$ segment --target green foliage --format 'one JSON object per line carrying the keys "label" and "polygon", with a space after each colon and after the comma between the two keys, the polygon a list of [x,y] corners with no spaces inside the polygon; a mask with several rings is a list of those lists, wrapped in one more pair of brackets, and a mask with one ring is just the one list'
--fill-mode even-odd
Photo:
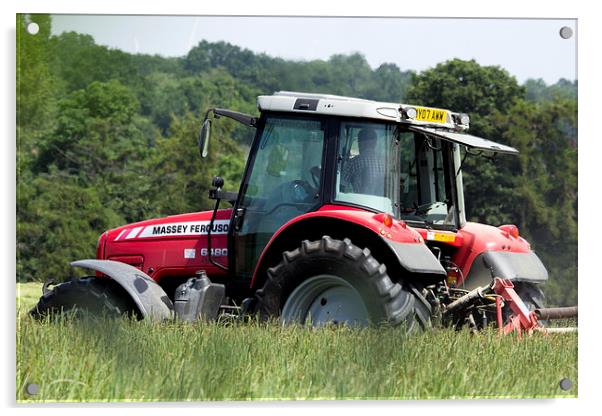
{"label": "green foliage", "polygon": [[63,88],[68,92],[85,88],[94,81],[106,82],[110,80],[116,80],[125,85],[137,88],[141,87],[142,80],[145,76],[158,72],[181,73],[179,66],[179,60],[175,58],[166,58],[158,56],[140,55],[134,55],[118,50],[95,44],[94,40],[90,35],[68,32],[52,38],[48,53],[52,56],[51,61],[52,71],[62,82]]}
{"label": "green foliage", "polygon": [[17,214],[18,218],[17,229],[18,238],[17,245],[17,275],[45,281],[49,277],[59,281],[76,276],[77,270],[69,266],[70,259],[95,258],[96,242],[103,231],[122,223],[124,219],[105,206],[96,188],[79,182],[78,178],[52,168],[47,174],[37,175],[29,180],[20,182],[17,189]]}
{"label": "green foliage", "polygon": [[107,83],[93,82],[86,89],[73,92],[58,103],[58,112],[55,130],[41,142],[36,168],[44,172],[52,163],[61,170],[65,170],[82,175],[89,180],[108,171],[121,168],[132,159],[141,159],[148,146],[143,136],[137,133],[134,118],[138,110],[138,102],[128,88],[113,80]]}
{"label": "green foliage", "polygon": [[455,59],[437,65],[435,68],[424,71],[416,77],[408,92],[408,101],[425,105],[446,108],[470,114],[471,118],[471,132],[477,135],[489,133],[487,116],[495,111],[506,112],[515,100],[523,96],[524,90],[507,71],[497,66],[482,67],[475,60],[467,61]]}
{"label": "green foliage", "polygon": [[415,74],[411,71],[402,72],[395,64],[391,64],[383,63],[374,72],[375,79],[371,86],[366,89],[365,97],[369,97],[374,100],[389,102],[403,102],[407,95],[407,89],[412,83]]}
{"label": "green foliage", "polygon": [[[214,165],[215,153],[213,148],[209,159],[201,161],[195,141],[202,119],[189,113],[181,118],[175,118],[172,127],[170,138],[160,138],[157,144],[157,150],[152,161],[153,169],[149,174],[153,185],[148,194],[154,202],[157,213],[174,214],[193,211],[200,211],[210,207],[207,195],[213,172],[209,169]],[[212,134],[212,147],[216,146],[219,140],[216,134]]]}
{"label": "green foliage", "polygon": [[[471,133],[512,145],[522,151],[519,157],[501,156],[492,161],[470,154],[464,163],[467,212],[471,220],[493,224],[516,223],[549,268],[551,279],[546,291],[551,303],[576,303],[577,199],[577,127],[576,82],[561,80],[549,86],[540,80],[528,80],[523,87],[503,68],[454,59],[417,74],[386,62],[373,70],[361,54],[335,55],[326,60],[290,61],[255,53],[224,42],[201,42],[184,57],[178,58],[131,54],[96,44],[91,36],[71,32],[51,37],[51,18],[47,15],[17,15],[17,224],[18,280],[42,280],[51,274],[60,280],[74,273],[67,265],[70,260],[93,256],[96,239],[107,228],[156,216],[202,210],[212,207],[206,195],[213,175],[224,176],[227,190],[237,191],[253,130],[225,118],[214,124],[209,158],[200,159],[196,145],[200,125],[208,107],[225,107],[256,115],[256,96],[281,89],[346,95],[393,102],[405,102],[435,106],[471,114]],[[31,20],[39,24],[40,32],[34,37],[24,30]]]}
{"label": "green foliage", "polygon": [[264,93],[280,90],[289,90],[357,96],[369,99],[379,99],[387,101],[402,101],[413,72],[409,71],[403,72],[394,64],[384,64],[375,70],[372,70],[365,58],[359,53],[348,55],[334,55],[327,61],[320,60],[295,62],[267,56],[263,54],[258,55],[248,50],[223,42],[212,43],[202,41],[188,53],[183,64],[187,71],[193,74],[206,72],[214,68],[222,68],[235,78],[256,86]]}
{"label": "green foliage", "polygon": [[[47,128],[51,121],[51,116],[55,91],[54,84],[55,80],[52,75],[49,67],[50,51],[49,47],[51,26],[51,18],[47,15],[17,15],[17,114],[19,127],[39,130]],[[30,35],[25,29],[30,22],[36,22],[39,27],[39,32],[34,36]]]}
{"label": "green foliage", "polygon": [[513,174],[512,181],[513,194],[509,203],[513,206],[514,221],[520,228],[523,235],[528,238],[550,272],[550,279],[545,292],[553,304],[571,304],[577,302],[577,195],[577,102],[569,99],[554,99],[535,104],[527,101],[519,101],[505,114],[496,114],[491,123],[504,141],[517,148],[521,153],[515,161],[496,165],[504,175]]}
{"label": "green foliage", "polygon": [[530,79],[525,82],[524,86],[526,90],[526,98],[535,101],[542,101],[560,99],[577,100],[577,81],[570,81],[565,79],[561,79],[555,84],[549,86],[541,79],[533,80],[535,79]]}

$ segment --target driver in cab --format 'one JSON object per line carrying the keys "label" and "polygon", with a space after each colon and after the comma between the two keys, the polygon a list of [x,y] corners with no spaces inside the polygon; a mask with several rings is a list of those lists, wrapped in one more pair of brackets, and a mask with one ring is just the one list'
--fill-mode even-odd
{"label": "driver in cab", "polygon": [[362,128],[358,134],[358,144],[359,154],[346,162],[342,170],[342,184],[346,185],[346,192],[352,191],[356,193],[378,195],[382,195],[383,191],[385,171],[385,164],[382,156],[378,155],[376,151],[377,137],[375,130],[371,128]]}

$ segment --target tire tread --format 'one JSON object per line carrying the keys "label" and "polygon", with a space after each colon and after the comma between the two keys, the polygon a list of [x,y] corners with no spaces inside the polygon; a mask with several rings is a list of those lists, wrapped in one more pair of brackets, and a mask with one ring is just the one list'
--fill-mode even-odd
{"label": "tire tread", "polygon": [[325,235],[320,240],[314,241],[303,240],[300,248],[283,253],[281,262],[268,270],[264,286],[256,292],[259,315],[264,319],[278,315],[285,300],[281,299],[283,289],[286,285],[288,279],[295,275],[297,262],[308,257],[340,259],[355,263],[354,267],[366,273],[366,282],[371,291],[379,298],[381,312],[384,322],[375,322],[376,324],[385,323],[395,326],[405,323],[409,329],[415,327],[416,315],[425,322],[419,326],[426,327],[431,318],[423,313],[417,314],[415,306],[415,296],[407,290],[398,282],[393,282],[387,272],[386,266],[375,259],[368,248],[361,248],[353,244],[350,239],[337,240]]}
{"label": "tire tread", "polygon": [[92,276],[79,279],[75,279],[64,282],[57,285],[51,290],[41,296],[38,302],[29,312],[32,317],[39,319],[49,315],[53,315],[75,309],[83,309],[97,312],[102,311],[110,316],[119,316],[127,313],[138,312],[129,299],[120,298],[111,287],[108,281],[101,281]]}

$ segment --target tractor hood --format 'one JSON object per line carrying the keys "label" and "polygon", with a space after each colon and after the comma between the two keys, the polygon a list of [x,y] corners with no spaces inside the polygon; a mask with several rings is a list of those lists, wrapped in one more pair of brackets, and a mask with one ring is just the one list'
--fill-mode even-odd
{"label": "tractor hood", "polygon": [[[158,281],[165,276],[177,276],[186,277],[194,276],[198,270],[206,270],[210,275],[215,276],[224,272],[211,264],[208,258],[208,234],[212,211],[206,211],[165,217],[129,224],[110,230],[102,235],[97,248],[97,259],[117,261],[128,264],[145,272],[153,279]],[[227,236],[232,209],[218,210],[211,232],[212,240],[211,253],[223,264],[227,264]]]}
{"label": "tractor hood", "polygon": [[[207,234],[212,214],[211,210],[195,213],[183,214],[153,219],[125,225],[108,231],[107,240],[110,242],[121,242],[139,240],[150,240],[170,238],[189,238],[195,236],[199,237]],[[216,235],[221,234],[227,234],[231,213],[231,209],[227,209],[218,211],[212,230],[212,234]]]}
{"label": "tractor hood", "polygon": [[471,149],[500,153],[513,154],[519,154],[518,150],[512,147],[508,146],[475,136],[467,134],[447,131],[446,130],[424,127],[412,126],[408,128],[413,131],[431,135],[443,140],[449,141],[463,145]]}

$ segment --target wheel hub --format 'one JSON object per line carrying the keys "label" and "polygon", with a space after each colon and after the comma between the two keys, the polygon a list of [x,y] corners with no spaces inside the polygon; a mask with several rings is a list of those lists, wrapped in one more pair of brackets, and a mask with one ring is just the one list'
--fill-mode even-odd
{"label": "wheel hub", "polygon": [[303,281],[289,296],[282,310],[282,319],[284,323],[294,323],[309,324],[315,326],[322,326],[326,324],[346,324],[356,326],[366,326],[369,322],[369,315],[361,296],[353,286],[340,277],[331,275],[319,275]]}

